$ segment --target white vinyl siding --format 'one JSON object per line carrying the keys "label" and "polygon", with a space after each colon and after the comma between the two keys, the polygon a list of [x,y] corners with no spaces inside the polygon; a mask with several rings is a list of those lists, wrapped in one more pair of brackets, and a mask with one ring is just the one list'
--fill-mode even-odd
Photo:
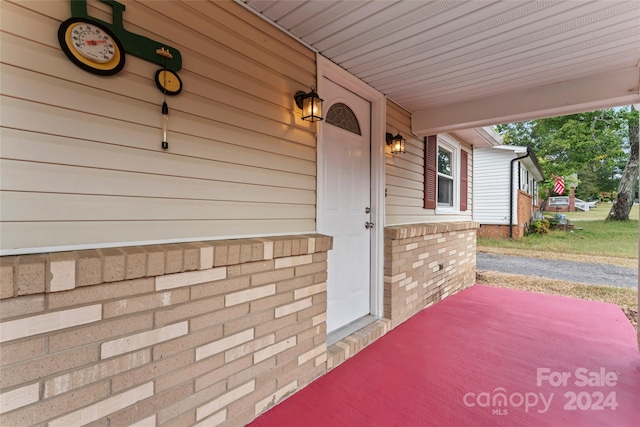
{"label": "white vinyl siding", "polygon": [[[471,220],[471,212],[473,193],[472,189],[473,177],[473,156],[470,148],[466,146],[460,146],[469,153],[468,168],[468,202],[469,210],[463,213],[453,214],[440,214],[436,215],[434,209],[424,209],[424,139],[411,134],[411,118],[410,113],[389,100],[387,104],[387,132],[394,134],[399,132],[406,140],[405,148],[407,153],[395,155],[390,155],[388,146],[385,155],[386,185],[387,194],[386,201],[386,217],[385,226],[429,222],[464,221]],[[450,136],[443,136],[451,141],[458,141]]]}
{"label": "white vinyl siding", "polygon": [[[178,73],[185,87],[180,95],[167,98],[169,109],[168,136],[169,150],[162,150],[162,95],[152,79],[159,66],[127,54],[124,70],[113,77],[100,77],[84,71],[72,64],[60,49],[56,36],[60,23],[71,16],[69,1],[2,1],[1,116],[1,228],[3,253],[85,247],[118,246],[128,244],[315,232],[316,189],[316,126],[300,120],[299,110],[294,106],[293,94],[316,84],[315,54],[280,31],[233,2],[162,1],[141,3],[125,2],[124,28],[180,49],[184,66]],[[89,0],[89,15],[110,22],[109,6]]]}
{"label": "white vinyl siding", "polygon": [[[474,195],[473,220],[483,224],[492,224],[509,225],[509,190],[510,186],[509,173],[509,163],[515,156],[512,151],[500,150],[489,148],[474,149],[473,167],[475,176],[473,183]],[[514,162],[514,180],[514,194],[517,194],[517,162]],[[515,202],[514,205],[514,221],[517,220],[515,213]]]}

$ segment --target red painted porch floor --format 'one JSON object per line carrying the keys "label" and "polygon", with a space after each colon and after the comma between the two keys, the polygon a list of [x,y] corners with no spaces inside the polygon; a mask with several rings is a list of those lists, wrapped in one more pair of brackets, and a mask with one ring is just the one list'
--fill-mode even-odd
{"label": "red painted porch floor", "polygon": [[497,426],[640,426],[640,354],[637,348],[635,330],[618,307],[610,304],[476,285],[422,311],[332,371],[320,378],[252,422],[251,427],[282,426]]}

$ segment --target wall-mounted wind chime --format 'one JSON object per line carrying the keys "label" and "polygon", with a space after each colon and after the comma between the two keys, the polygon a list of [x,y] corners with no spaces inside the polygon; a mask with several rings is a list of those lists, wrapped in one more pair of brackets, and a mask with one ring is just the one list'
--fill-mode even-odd
{"label": "wall-mounted wind chime", "polygon": [[182,68],[182,61],[180,52],[176,49],[143,36],[125,30],[123,24],[124,5],[114,0],[99,0],[112,8],[113,23],[109,23],[89,16],[86,0],[71,0],[71,17],[61,24],[58,31],[58,40],[63,51],[74,64],[86,71],[103,76],[115,75],[123,69],[125,64],[125,52],[163,67],[155,73],[155,80],[156,84],[163,94],[163,103],[161,109],[163,117],[163,138],[161,146],[164,150],[168,148],[167,136],[168,114],[167,95],[178,95],[182,89],[182,83],[176,72]]}

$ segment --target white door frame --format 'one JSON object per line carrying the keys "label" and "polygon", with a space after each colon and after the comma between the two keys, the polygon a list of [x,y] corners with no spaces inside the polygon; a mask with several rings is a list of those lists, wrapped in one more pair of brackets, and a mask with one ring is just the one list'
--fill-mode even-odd
{"label": "white door frame", "polygon": [[[385,180],[384,158],[386,119],[386,97],[382,94],[324,57],[317,52],[316,56],[317,70],[317,91],[322,98],[324,78],[325,77],[365,99],[371,103],[371,220],[375,225],[371,233],[371,286],[370,299],[371,315],[378,317],[383,317],[384,313],[383,303],[384,299],[384,236],[385,200],[384,196]],[[324,179],[323,172],[319,166],[323,163],[324,157],[323,146],[323,124],[318,126],[317,157],[317,191],[316,232],[322,228],[322,219],[319,214],[324,195],[329,189],[324,188]]]}

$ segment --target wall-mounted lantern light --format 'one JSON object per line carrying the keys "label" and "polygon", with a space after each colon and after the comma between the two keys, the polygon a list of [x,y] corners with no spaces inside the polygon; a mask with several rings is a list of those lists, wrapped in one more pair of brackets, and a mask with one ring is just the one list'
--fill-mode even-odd
{"label": "wall-mounted lantern light", "polygon": [[396,154],[405,153],[405,139],[398,133],[395,137],[390,133],[386,133],[386,141],[387,145],[391,146],[391,154]]}
{"label": "wall-mounted lantern light", "polygon": [[320,121],[323,120],[322,113],[322,105],[323,101],[315,91],[315,89],[312,85],[310,93],[306,93],[302,91],[298,91],[294,96],[296,104],[302,111],[302,120],[306,120],[312,122]]}

